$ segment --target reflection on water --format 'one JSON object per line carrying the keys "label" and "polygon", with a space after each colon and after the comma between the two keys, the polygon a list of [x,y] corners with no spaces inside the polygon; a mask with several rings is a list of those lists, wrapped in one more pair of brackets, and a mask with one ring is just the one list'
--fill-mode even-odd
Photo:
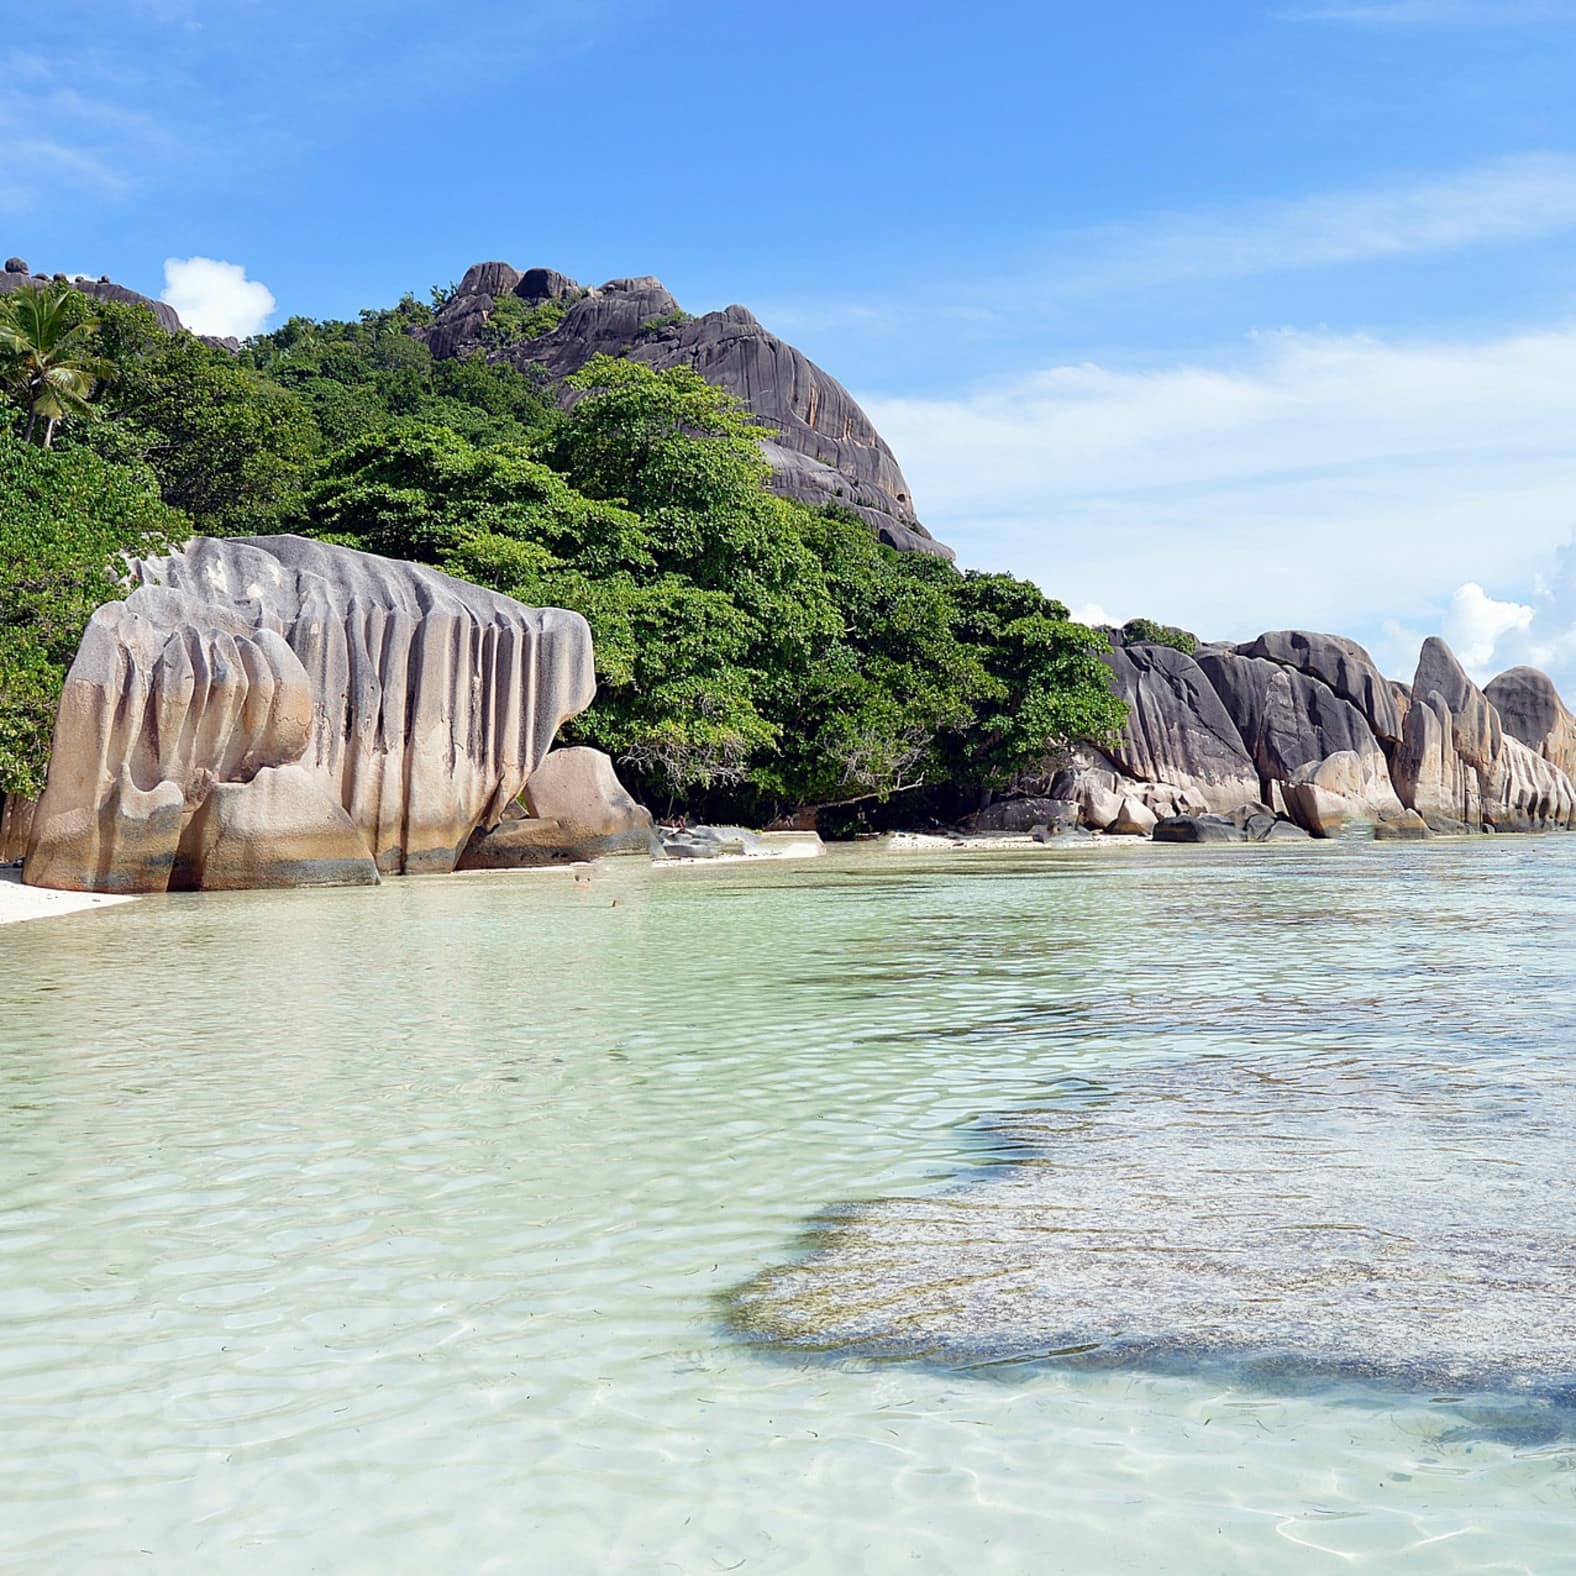
{"label": "reflection on water", "polygon": [[[1471,844],[1233,850],[1140,849],[907,859],[856,850],[811,864],[662,870],[616,864],[587,884],[565,872],[393,882],[373,891],[171,897],[0,932],[0,1493],[0,1568],[20,1570],[1057,1571],[1558,1571],[1576,1533],[1576,1443],[1540,1400],[1327,1377],[1268,1379],[1219,1362],[1081,1369],[946,1353],[926,1365],[765,1352],[728,1329],[730,1293],[800,1253],[807,1223],[838,1201],[946,1197],[978,1165],[1007,1189],[1047,1143],[1040,1113],[1083,1102],[1121,1147],[1120,1090],[1167,1090],[1146,1115],[1161,1152],[1182,1155],[1178,1124],[1222,1119],[1232,1078],[1285,1067],[1311,1112],[1325,1071],[1342,1068],[1398,1108],[1421,1078],[1431,1109],[1467,1112],[1483,1173],[1504,1160],[1551,1179],[1569,1175],[1570,1123],[1558,1119],[1576,1016],[1576,838]],[[1472,1229],[1471,1189],[1438,1192]],[[1395,1145],[1382,1166],[1404,1178],[1415,1146]],[[1315,1220],[1320,1172],[1297,1178]]]}

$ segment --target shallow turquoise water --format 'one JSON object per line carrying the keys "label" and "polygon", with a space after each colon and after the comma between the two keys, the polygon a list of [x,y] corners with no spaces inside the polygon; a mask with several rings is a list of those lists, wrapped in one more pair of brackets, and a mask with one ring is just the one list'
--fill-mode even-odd
{"label": "shallow turquoise water", "polygon": [[[1034,1108],[1061,1079],[1208,1056],[1303,1059],[1339,1048],[1376,1067],[1442,1060],[1526,1077],[1576,1042],[1576,838],[1248,850],[1117,849],[928,857],[854,850],[814,862],[474,877],[396,881],[370,891],[176,897],[0,930],[0,1569],[22,1571],[1061,1572],[1576,1571],[1576,1429],[1527,1403],[1312,1380],[1268,1389],[1220,1364],[1167,1372],[830,1361],[764,1351],[730,1331],[729,1293],[803,1250],[805,1226],[828,1204],[943,1189],[967,1166],[1012,1162],[988,1117]],[[1568,1178],[1574,1143],[1542,1136],[1532,1162]],[[1508,1118],[1506,1153],[1532,1148]]]}

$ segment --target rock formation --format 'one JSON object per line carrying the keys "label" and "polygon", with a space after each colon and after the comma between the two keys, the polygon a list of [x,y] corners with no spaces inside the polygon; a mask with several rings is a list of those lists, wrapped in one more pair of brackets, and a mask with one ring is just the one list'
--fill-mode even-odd
{"label": "rock formation", "polygon": [[94,280],[79,276],[32,274],[24,260],[18,257],[7,258],[0,276],[0,296],[29,285],[42,286],[54,280],[70,283],[74,288],[95,299],[143,307],[152,312],[167,332],[175,333],[184,328],[174,308],[111,281],[107,276]]}
{"label": "rock formation", "polygon": [[1260,775],[1262,801],[1276,796],[1272,784],[1280,784],[1280,797],[1297,823],[1317,835],[1331,835],[1351,820],[1373,822],[1402,820],[1403,808],[1391,783],[1386,755],[1362,711],[1321,680],[1271,659],[1211,648],[1199,653],[1198,662],[1236,725]]}
{"label": "rock formation", "polygon": [[507,807],[496,826],[477,826],[459,860],[459,869],[519,868],[624,852],[655,853],[658,847],[651,814],[633,800],[616,777],[611,760],[602,752],[582,746],[553,749],[528,779],[519,799]]}
{"label": "rock formation", "polygon": [[[495,828],[543,764],[559,724],[588,705],[594,694],[590,633],[580,614],[531,608],[438,572],[292,536],[194,540],[179,554],[133,565],[136,590],[94,613],[69,673],[57,717],[48,780],[29,827],[24,881],[75,890],[126,892],[375,882],[380,874],[452,871],[477,830]],[[607,846],[620,831],[650,825],[594,751],[565,751],[538,791],[564,835]]]}
{"label": "rock formation", "polygon": [[[1109,749],[1109,765],[1120,776],[1140,784],[1170,785],[1175,791],[1165,815],[1185,807],[1225,813],[1259,797],[1259,777],[1236,725],[1194,658],[1166,645],[1139,645],[1113,648],[1104,658],[1112,673],[1112,690],[1130,708],[1124,736]],[[1116,798],[1113,818],[1126,791],[1113,782],[1106,791]],[[1156,809],[1155,796],[1141,791],[1134,796]]]}
{"label": "rock formation", "polygon": [[[735,395],[778,436],[763,445],[777,491],[811,505],[840,504],[859,514],[888,546],[951,557],[951,550],[932,539],[915,514],[908,485],[893,454],[845,388],[796,349],[770,333],[742,305],[690,318],[657,278],[617,278],[590,290],[551,270],[538,268],[521,273],[502,261],[474,264],[423,337],[438,357],[451,357],[482,348],[522,368],[540,368],[559,382],[599,353],[623,356],[662,368],[685,366]],[[501,348],[487,333],[496,302],[507,295],[536,307],[551,301],[569,302],[561,322],[549,331]]]}
{"label": "rock formation", "polygon": [[[1151,834],[1160,841],[1270,841],[1262,815],[1320,838],[1358,831],[1391,838],[1480,831],[1525,831],[1576,827],[1576,724],[1545,674],[1516,668],[1481,691],[1441,640],[1426,641],[1411,686],[1386,681],[1363,648],[1338,636],[1278,630],[1241,645],[1205,645],[1190,656],[1168,645],[1118,642],[1106,656],[1115,692],[1130,708],[1123,736],[1102,751],[1086,750],[1054,781],[1049,798],[1030,801],[1036,821],[1049,825],[1074,819],[1088,828],[1120,835],[1143,831],[1149,814],[1158,818]],[[998,819],[1011,816],[1006,806],[993,808]]]}
{"label": "rock formation", "polygon": [[1548,675],[1529,667],[1516,667],[1493,679],[1484,690],[1485,697],[1498,712],[1504,731],[1570,776],[1576,778],[1576,719],[1566,708]]}

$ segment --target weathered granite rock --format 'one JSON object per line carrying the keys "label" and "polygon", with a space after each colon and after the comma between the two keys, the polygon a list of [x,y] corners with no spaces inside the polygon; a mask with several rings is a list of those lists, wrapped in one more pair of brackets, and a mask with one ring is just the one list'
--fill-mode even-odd
{"label": "weathered granite rock", "polygon": [[1562,770],[1569,777],[1576,777],[1576,719],[1567,709],[1549,677],[1537,669],[1523,666],[1511,669],[1490,681],[1483,692],[1500,716],[1504,731]]}
{"label": "weathered granite rock", "polygon": [[1504,732],[1498,714],[1443,640],[1432,636],[1423,643],[1412,687],[1413,698],[1426,701],[1431,695],[1441,696],[1450,712],[1457,754],[1480,773],[1491,771]]}
{"label": "weathered granite rock", "polygon": [[652,853],[653,846],[653,819],[649,811],[637,803],[618,780],[611,759],[602,751],[576,746],[553,750],[527,780],[522,798],[535,817],[553,820],[566,831],[575,846],[600,854],[624,852]]}
{"label": "weathered granite rock", "polygon": [[681,830],[660,827],[657,832],[662,857],[674,859],[702,859],[759,854],[763,845],[760,835],[744,827],[699,825]]}
{"label": "weathered granite rock", "polygon": [[[1393,772],[1400,796],[1434,831],[1523,831],[1570,827],[1576,820],[1576,786],[1560,765],[1504,729],[1497,707],[1472,681],[1443,642],[1431,638],[1423,648]],[[1507,677],[1501,691],[1517,712],[1518,724],[1558,751],[1564,708],[1553,695],[1558,712],[1549,707],[1543,676],[1526,669],[1527,679]]]}
{"label": "weathered granite rock", "polygon": [[1456,752],[1451,711],[1444,699],[1436,694],[1413,702],[1406,714],[1403,737],[1394,762],[1394,781],[1404,804],[1417,813],[1432,831],[1457,833],[1478,829],[1482,823],[1481,787],[1478,773]]}
{"label": "weathered granite rock", "polygon": [[1536,831],[1567,828],[1576,820],[1576,787],[1564,772],[1516,738],[1507,734],[1503,739],[1490,781],[1490,790],[1483,808],[1484,823],[1496,831]]}
{"label": "weathered granite rock", "polygon": [[434,571],[291,536],[196,540],[180,553],[134,566],[143,583],[124,600],[96,611],[70,671],[58,714],[48,781],[33,820],[23,879],[31,884],[94,891],[155,891],[178,887],[290,885],[375,879],[375,872],[450,871],[477,826],[495,826],[542,760],[561,721],[587,706],[594,692],[589,631],[579,614],[523,605]]}
{"label": "weathered granite rock", "polygon": [[1542,830],[1576,825],[1576,784],[1560,764],[1576,752],[1576,724],[1544,674],[1518,669],[1496,681],[1524,739],[1505,727],[1492,700],[1472,682],[1443,641],[1426,642],[1412,687],[1383,679],[1362,647],[1337,637],[1290,629],[1267,633],[1244,645],[1204,644],[1190,657],[1162,645],[1120,643],[1106,656],[1114,692],[1130,709],[1124,736],[1108,755],[1085,749],[1052,787],[1052,794],[1079,801],[1083,825],[1101,831],[1115,824],[1126,798],[1133,797],[1160,819],[1160,841],[1215,835],[1194,826],[1201,812],[1218,814],[1253,798],[1317,837],[1361,834],[1405,839],[1441,832]]}
{"label": "weathered granite rock", "polygon": [[1113,692],[1129,706],[1129,716],[1121,740],[1109,750],[1111,764],[1132,781],[1175,785],[1189,798],[1191,808],[1223,812],[1260,797],[1260,776],[1227,709],[1196,660],[1171,647],[1141,644],[1114,649],[1101,655],[1113,676]]}
{"label": "weathered granite rock", "polygon": [[626,853],[653,854],[658,851],[651,814],[629,795],[617,778],[611,759],[600,751],[580,746],[552,750],[529,777],[521,797],[524,817],[505,816],[496,826],[476,828],[456,867],[463,870],[517,868]]}
{"label": "weathered granite rock", "polygon": [[[1331,836],[1350,823],[1400,819],[1404,810],[1392,786],[1386,755],[1363,713],[1321,680],[1268,659],[1215,650],[1199,656],[1199,663],[1233,720],[1259,772],[1262,797],[1269,799],[1272,783],[1280,783],[1286,808],[1299,825],[1318,836]],[[1310,645],[1313,638],[1287,631]]]}
{"label": "weathered granite rock", "polygon": [[1166,818],[1158,822],[1153,830],[1153,841],[1169,843],[1238,843],[1250,840],[1243,828],[1224,816],[1209,814],[1197,815],[1180,815]]}
{"label": "weathered granite rock", "polygon": [[1122,797],[1117,814],[1104,830],[1111,835],[1147,836],[1154,830],[1159,818],[1150,808],[1134,795],[1129,794]]}
{"label": "weathered granite rock", "polygon": [[1244,657],[1266,659],[1319,681],[1361,713],[1376,740],[1388,751],[1400,741],[1402,727],[1401,706],[1392,684],[1383,677],[1366,650],[1355,642],[1342,637],[1301,630],[1270,631],[1234,649]]}
{"label": "weathered granite rock", "polygon": [[[67,280],[71,285],[93,299],[143,307],[152,312],[164,329],[170,333],[181,331],[183,326],[174,308],[104,278],[97,280],[81,278]],[[20,258],[11,258],[0,276],[0,296],[29,285],[47,282],[46,278],[29,276]],[[21,265],[12,269],[11,263]]]}
{"label": "weathered granite rock", "polygon": [[341,805],[325,792],[320,776],[299,763],[263,768],[249,781],[216,782],[189,817],[184,817],[169,885],[171,889],[235,890],[288,886],[377,884],[379,872],[358,829]]}
{"label": "weathered granite rock", "polygon": [[963,824],[966,831],[977,833],[1031,833],[1036,826],[1066,824],[1077,817],[1077,804],[1070,799],[1039,796],[1003,799],[968,817]]}
{"label": "weathered granite rock", "polygon": [[[504,262],[475,264],[422,337],[436,355],[447,358],[482,348],[523,368],[539,367],[559,382],[599,353],[624,356],[662,368],[685,366],[735,395],[778,436],[762,444],[777,490],[812,506],[837,503],[858,513],[885,543],[900,549],[952,557],[952,551],[933,539],[916,517],[908,485],[892,453],[848,391],[803,354],[769,332],[742,305],[690,318],[657,278],[616,278],[589,290],[551,269],[533,268],[522,274]],[[561,323],[552,331],[503,349],[488,346],[484,332],[496,300],[508,293],[530,302],[575,297]]]}
{"label": "weathered granite rock", "polygon": [[21,860],[25,855],[37,801],[15,794],[0,795],[0,864],[14,863]]}

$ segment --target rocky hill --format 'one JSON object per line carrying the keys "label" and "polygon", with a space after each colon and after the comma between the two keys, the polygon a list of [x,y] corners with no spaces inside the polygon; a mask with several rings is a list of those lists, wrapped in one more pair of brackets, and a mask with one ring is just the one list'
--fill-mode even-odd
{"label": "rocky hill", "polygon": [[[95,280],[79,275],[32,273],[26,261],[18,257],[7,258],[0,276],[0,296],[29,284],[40,285],[55,281],[70,283],[76,289],[97,300],[142,307],[151,312],[168,333],[183,332],[184,326],[174,308],[114,282],[107,275]],[[235,352],[241,347],[238,340],[199,334],[204,342]]]}
{"label": "rocky hill", "polygon": [[891,450],[845,388],[795,348],[768,331],[741,305],[691,318],[657,278],[619,278],[590,289],[546,267],[519,271],[503,261],[472,265],[423,338],[437,356],[452,357],[480,349],[523,368],[536,366],[560,381],[599,353],[624,356],[662,368],[685,366],[734,394],[779,436],[763,445],[777,491],[813,506],[840,504],[859,514],[885,543],[895,548],[952,558],[952,551],[935,540],[917,518],[907,482]]}

